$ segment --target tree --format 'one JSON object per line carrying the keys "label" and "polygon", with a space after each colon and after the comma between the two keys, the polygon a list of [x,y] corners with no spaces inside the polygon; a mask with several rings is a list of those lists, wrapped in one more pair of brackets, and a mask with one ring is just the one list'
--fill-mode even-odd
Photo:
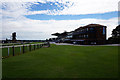
{"label": "tree", "polygon": [[120,36],[120,25],[119,25],[114,29],[113,29],[112,33],[112,37],[117,38],[119,38]]}
{"label": "tree", "polygon": [[108,43],[119,44],[120,42],[120,25],[119,25],[114,29],[113,29],[112,33],[112,37],[108,38]]}

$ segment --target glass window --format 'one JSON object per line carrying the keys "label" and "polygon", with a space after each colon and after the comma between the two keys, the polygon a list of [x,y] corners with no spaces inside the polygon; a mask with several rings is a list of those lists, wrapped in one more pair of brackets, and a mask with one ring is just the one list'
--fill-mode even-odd
{"label": "glass window", "polygon": [[85,37],[87,35],[84,35],[84,39]]}
{"label": "glass window", "polygon": [[105,27],[103,27],[103,36],[105,33]]}
{"label": "glass window", "polygon": [[85,36],[88,38],[88,35]]}
{"label": "glass window", "polygon": [[88,32],[88,27],[87,30]]}
{"label": "glass window", "polygon": [[95,28],[91,28],[89,29],[93,31],[94,29]]}

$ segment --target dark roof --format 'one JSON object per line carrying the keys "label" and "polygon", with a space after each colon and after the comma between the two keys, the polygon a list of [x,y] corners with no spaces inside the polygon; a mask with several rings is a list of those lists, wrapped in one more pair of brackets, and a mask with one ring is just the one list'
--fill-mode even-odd
{"label": "dark roof", "polygon": [[106,27],[106,26],[98,24],[87,24],[89,25],[78,27],[80,28],[75,29],[76,32],[78,30],[81,29],[88,27],[104,27],[102,26]]}
{"label": "dark roof", "polygon": [[83,27],[94,27],[99,26],[103,26],[105,25],[95,24],[89,24]]}

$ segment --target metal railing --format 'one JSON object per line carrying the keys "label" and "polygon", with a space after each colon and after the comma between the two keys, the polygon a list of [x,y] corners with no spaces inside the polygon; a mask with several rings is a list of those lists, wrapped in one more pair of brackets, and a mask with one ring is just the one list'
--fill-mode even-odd
{"label": "metal railing", "polygon": [[31,51],[42,48],[43,47],[50,47],[50,43],[41,43],[39,44],[27,44],[23,45],[25,44],[21,45],[17,45],[7,46],[3,46],[2,49],[2,59],[12,56],[14,56],[26,53],[27,52]]}

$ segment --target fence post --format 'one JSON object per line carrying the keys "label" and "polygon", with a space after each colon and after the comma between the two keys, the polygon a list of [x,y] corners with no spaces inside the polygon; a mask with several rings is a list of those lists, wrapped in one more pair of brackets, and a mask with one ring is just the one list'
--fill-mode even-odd
{"label": "fence post", "polygon": [[34,51],[35,49],[35,43],[34,45]]}
{"label": "fence post", "polygon": [[43,44],[41,44],[41,49],[43,46]]}
{"label": "fence post", "polygon": [[39,49],[39,45],[37,43],[37,49]]}
{"label": "fence post", "polygon": [[37,50],[37,43],[36,45],[35,43],[36,47],[35,47]]}
{"label": "fence post", "polygon": [[48,47],[50,47],[50,43],[48,41]]}
{"label": "fence post", "polygon": [[40,44],[40,48],[42,48],[42,44]]}
{"label": "fence post", "polygon": [[23,46],[23,54],[24,52],[24,44]]}
{"label": "fence post", "polygon": [[38,43],[38,50],[40,48]]}
{"label": "fence post", "polygon": [[39,44],[39,45],[41,49],[41,44]]}
{"label": "fence post", "polygon": [[14,55],[14,46],[12,47],[13,51],[13,57]]}
{"label": "fence post", "polygon": [[8,48],[8,57],[9,55],[9,46]]}
{"label": "fence post", "polygon": [[29,51],[31,51],[31,43],[29,46]]}
{"label": "fence post", "polygon": [[21,52],[21,45],[20,47],[20,54]]}
{"label": "fence post", "polygon": [[29,52],[29,45],[27,45],[27,48]]}
{"label": "fence post", "polygon": [[38,49],[38,44],[36,44],[36,49]]}
{"label": "fence post", "polygon": [[31,52],[33,49],[33,45],[31,43]]}

